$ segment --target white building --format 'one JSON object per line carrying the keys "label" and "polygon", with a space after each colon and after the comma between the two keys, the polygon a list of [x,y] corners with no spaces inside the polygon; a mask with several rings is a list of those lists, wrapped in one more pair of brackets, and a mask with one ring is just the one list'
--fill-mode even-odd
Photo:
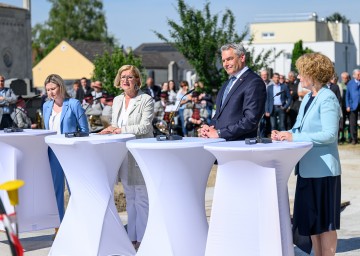
{"label": "white building", "polygon": [[296,16],[295,14],[291,17],[292,21],[279,21],[273,22],[261,21],[250,24],[250,33],[255,37],[252,45],[255,55],[258,54],[263,50],[270,50],[274,52],[274,56],[281,51],[283,52],[270,65],[274,72],[287,75],[291,67],[291,58],[294,44],[300,40],[303,40],[303,48],[309,48],[314,51],[322,53],[329,57],[334,63],[337,74],[346,71],[351,72],[360,65],[360,24],[347,24],[318,21],[317,15],[315,13],[305,15],[299,20],[294,20]]}

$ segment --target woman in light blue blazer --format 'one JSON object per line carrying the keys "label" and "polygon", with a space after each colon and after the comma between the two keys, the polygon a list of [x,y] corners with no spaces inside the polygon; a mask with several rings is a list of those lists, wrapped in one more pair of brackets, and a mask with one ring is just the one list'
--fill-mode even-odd
{"label": "woman in light blue blazer", "polygon": [[[70,97],[66,91],[66,88],[63,80],[59,75],[51,74],[46,79],[44,83],[48,99],[43,106],[43,116],[45,129],[55,131],[59,134],[78,131],[89,132],[89,129],[87,119],[83,109],[79,101]],[[64,216],[64,195],[65,179],[63,170],[59,162],[51,148],[49,146],[48,153],[54,187],[60,219],[60,223]],[[57,229],[56,228],[55,233],[56,235]]]}
{"label": "woman in light blue blazer", "polygon": [[291,130],[282,132],[273,131],[271,136],[273,140],[283,140],[296,142],[303,141],[313,142],[313,147],[299,162],[295,169],[298,176],[295,195],[293,227],[294,237],[294,243],[309,254],[312,246],[315,256],[330,255],[335,255],[337,243],[337,235],[336,230],[340,228],[341,181],[341,169],[337,144],[340,114],[340,106],[335,94],[325,85],[331,79],[334,73],[334,68],[330,59],[319,53],[311,53],[301,56],[296,63],[299,74],[301,85],[311,91],[303,99],[296,122]]}

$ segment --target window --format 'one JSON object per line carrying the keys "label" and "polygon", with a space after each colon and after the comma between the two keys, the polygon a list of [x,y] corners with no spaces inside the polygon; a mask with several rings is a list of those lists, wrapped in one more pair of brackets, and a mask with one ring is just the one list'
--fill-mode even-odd
{"label": "window", "polygon": [[263,32],[262,34],[262,38],[266,39],[270,39],[275,37],[275,33],[273,32]]}

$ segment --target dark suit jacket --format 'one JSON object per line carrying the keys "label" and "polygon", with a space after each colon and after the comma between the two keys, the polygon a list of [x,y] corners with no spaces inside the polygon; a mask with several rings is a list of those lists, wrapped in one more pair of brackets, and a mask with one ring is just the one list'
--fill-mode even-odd
{"label": "dark suit jacket", "polygon": [[330,86],[330,90],[333,91],[336,96],[338,100],[340,105],[341,105],[341,100],[342,102],[341,95],[339,85],[331,83],[329,84]]}
{"label": "dark suit jacket", "polygon": [[[154,96],[155,97],[153,97],[155,101],[159,101],[160,100],[161,88],[161,87],[157,85],[153,85],[151,89],[153,90]],[[145,93],[151,96],[150,88],[146,87],[142,89]]]}
{"label": "dark suit jacket", "polygon": [[81,87],[77,90],[75,98],[79,100],[81,103],[85,97],[88,96],[92,96],[91,92],[94,90],[89,86],[86,86],[86,94],[82,86],[79,86]]}
{"label": "dark suit jacket", "polygon": [[264,113],[266,97],[266,87],[262,79],[255,73],[249,69],[238,79],[231,89],[225,100],[223,107],[221,104],[222,99],[226,86],[229,81],[225,82],[218,93],[216,101],[216,112],[209,125],[214,125],[216,129],[220,130],[221,137],[228,141],[243,140],[246,138],[252,138],[257,136],[257,127],[261,117]]}
{"label": "dark suit jacket", "polygon": [[[286,91],[280,95],[280,99],[282,104],[282,108],[283,106],[285,111],[290,105],[292,101],[292,99],[289,88],[288,87],[286,84],[280,84],[280,91]],[[273,87],[274,89],[274,84],[272,84],[267,87],[267,98],[265,108],[265,112],[272,114],[274,103],[274,93]]]}

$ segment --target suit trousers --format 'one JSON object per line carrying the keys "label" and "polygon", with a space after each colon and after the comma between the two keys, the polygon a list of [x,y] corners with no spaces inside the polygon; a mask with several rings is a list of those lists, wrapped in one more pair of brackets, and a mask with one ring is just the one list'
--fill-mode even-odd
{"label": "suit trousers", "polygon": [[[273,112],[272,112],[270,116],[271,130],[274,130],[285,131],[285,120],[286,114],[284,109],[279,106],[274,106]],[[279,118],[279,120],[277,123],[277,118]]]}
{"label": "suit trousers", "polygon": [[3,130],[4,128],[8,128],[12,127],[13,121],[10,115],[11,114],[3,114],[1,120],[0,126],[0,130]]}
{"label": "suit trousers", "polygon": [[358,138],[357,134],[358,130],[358,123],[357,125],[358,118],[358,114],[360,110],[360,103],[357,108],[353,111],[350,111],[349,116],[349,128],[352,142],[358,143]]}
{"label": "suit trousers", "polygon": [[149,206],[148,196],[147,192],[146,185],[128,185],[128,156],[126,156],[124,160],[120,169],[120,178],[123,186],[126,199],[126,209],[128,216],[127,232],[130,240],[135,241],[141,242],[144,235],[147,223],[148,218]]}

